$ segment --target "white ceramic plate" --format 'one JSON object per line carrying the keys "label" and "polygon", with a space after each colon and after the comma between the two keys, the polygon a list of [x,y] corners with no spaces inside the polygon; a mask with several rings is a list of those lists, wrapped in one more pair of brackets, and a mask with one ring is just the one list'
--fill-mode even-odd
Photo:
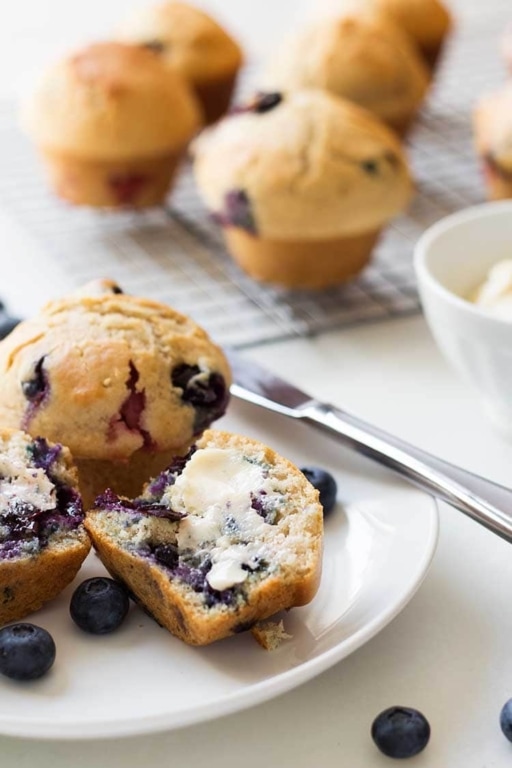
{"label": "white ceramic plate", "polygon": [[424,578],[437,544],[438,518],[434,500],[374,464],[351,453],[312,430],[236,401],[220,426],[264,440],[300,466],[315,464],[333,471],[339,483],[339,504],[326,521],[324,568],[320,591],[310,605],[285,614],[285,629],[294,636],[273,652],[265,652],[247,632],[201,649],[185,646],[134,606],[121,630],[109,636],[93,637],[79,631],[69,617],[68,605],[73,588],[85,578],[105,573],[96,555],[90,555],[76,582],[50,606],[31,616],[30,620],[50,630],[57,644],[57,659],[50,674],[36,683],[20,684],[4,678],[0,680],[0,734],[59,739],[115,737],[176,728],[225,715],[261,703],[307,681],[353,652],[383,628],[407,603]]}

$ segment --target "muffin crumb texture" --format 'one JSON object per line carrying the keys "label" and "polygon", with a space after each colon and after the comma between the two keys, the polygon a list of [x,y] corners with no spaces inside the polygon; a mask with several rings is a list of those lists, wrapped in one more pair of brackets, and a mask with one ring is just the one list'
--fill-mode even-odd
{"label": "muffin crumb texture", "polygon": [[107,493],[97,499],[94,509],[87,514],[86,526],[101,559],[113,576],[125,582],[138,601],[164,626],[187,643],[202,645],[251,628],[258,622],[286,608],[309,603],[318,588],[321,566],[323,520],[317,492],[294,466],[261,443],[228,433],[207,431],[186,457],[179,459],[147,486],[143,495],[132,501]]}
{"label": "muffin crumb texture", "polygon": [[261,647],[269,651],[277,650],[285,642],[294,637],[285,631],[283,620],[277,621],[258,622],[251,630],[251,634]]}
{"label": "muffin crumb texture", "polygon": [[20,431],[1,429],[0,434],[0,624],[24,617],[55,597],[74,578],[90,548],[90,542],[83,525],[84,513],[78,486],[78,474],[68,449],[59,444],[53,444],[40,437],[35,439]]}

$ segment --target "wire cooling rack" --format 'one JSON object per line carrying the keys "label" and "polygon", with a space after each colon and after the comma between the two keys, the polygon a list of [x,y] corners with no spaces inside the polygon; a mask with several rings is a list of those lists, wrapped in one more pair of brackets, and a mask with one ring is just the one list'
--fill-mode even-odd
{"label": "wire cooling rack", "polygon": [[[484,199],[484,189],[472,147],[471,110],[476,96],[500,84],[505,77],[498,44],[505,24],[512,20],[509,0],[469,5],[461,0],[457,29],[450,42],[435,87],[409,139],[408,149],[419,192],[409,212],[389,227],[376,250],[372,264],[351,284],[318,292],[286,290],[253,282],[233,263],[223,247],[221,233],[209,219],[196,192],[190,168],[185,168],[167,207],[142,213],[109,213],[71,207],[52,198],[40,173],[39,162],[17,127],[14,105],[6,103],[0,107],[0,207],[28,232],[41,250],[33,269],[41,271],[50,265],[59,279],[59,289],[62,293],[98,276],[111,276],[128,292],[165,301],[202,324],[219,343],[243,347],[296,336],[313,335],[335,328],[414,313],[420,310],[412,264],[413,245],[422,232],[439,218]],[[250,91],[250,72],[241,87]]]}

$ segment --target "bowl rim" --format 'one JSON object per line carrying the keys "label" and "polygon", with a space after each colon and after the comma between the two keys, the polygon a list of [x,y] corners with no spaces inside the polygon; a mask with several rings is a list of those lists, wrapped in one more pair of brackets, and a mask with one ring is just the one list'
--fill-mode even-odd
{"label": "bowl rim", "polygon": [[512,325],[512,321],[494,315],[468,300],[463,298],[446,288],[432,273],[427,263],[427,255],[433,243],[446,232],[475,219],[483,219],[508,212],[512,217],[512,199],[496,201],[490,201],[465,208],[442,218],[426,229],[417,241],[414,247],[413,264],[416,275],[418,288],[423,284],[445,301],[451,304],[459,310],[488,323],[495,324],[501,327]]}

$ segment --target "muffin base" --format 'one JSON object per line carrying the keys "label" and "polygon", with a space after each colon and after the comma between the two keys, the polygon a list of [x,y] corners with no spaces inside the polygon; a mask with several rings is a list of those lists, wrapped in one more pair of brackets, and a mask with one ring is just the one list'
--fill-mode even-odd
{"label": "muffin base", "polygon": [[289,240],[272,240],[254,236],[238,228],[228,227],[223,231],[227,246],[233,258],[245,272],[258,281],[273,283],[290,288],[322,289],[330,286],[349,281],[362,271],[369,261],[381,230],[349,237],[295,241]]}
{"label": "muffin base", "polygon": [[237,76],[236,72],[225,77],[194,83],[194,88],[196,95],[202,106],[204,120],[206,125],[210,125],[216,122],[228,112],[236,82]]}
{"label": "muffin base", "polygon": [[166,451],[155,453],[140,451],[136,452],[127,462],[110,462],[106,460],[86,459],[75,458],[75,462],[79,475],[79,484],[85,510],[91,509],[97,496],[109,488],[119,495],[133,498],[139,496],[145,484],[169,466],[176,456],[186,454],[189,449],[189,445],[180,450]]}
{"label": "muffin base", "polygon": [[142,158],[123,161],[101,161],[77,159],[46,150],[41,151],[51,187],[59,197],[73,204],[113,209],[142,208],[160,205],[168,194],[181,158],[181,153],[174,153],[148,158]]}

